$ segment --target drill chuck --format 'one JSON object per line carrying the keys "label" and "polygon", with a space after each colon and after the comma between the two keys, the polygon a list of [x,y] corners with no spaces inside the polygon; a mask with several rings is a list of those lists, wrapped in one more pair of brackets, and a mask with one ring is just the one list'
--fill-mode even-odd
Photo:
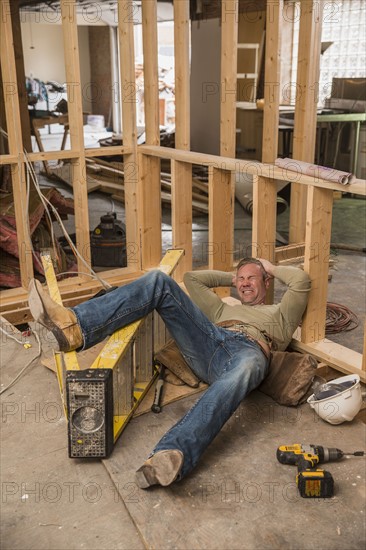
{"label": "drill chuck", "polygon": [[319,462],[322,463],[326,462],[337,461],[343,458],[344,457],[344,453],[340,449],[334,448],[330,448],[319,446],[310,445],[313,449],[314,454],[316,454],[319,458]]}

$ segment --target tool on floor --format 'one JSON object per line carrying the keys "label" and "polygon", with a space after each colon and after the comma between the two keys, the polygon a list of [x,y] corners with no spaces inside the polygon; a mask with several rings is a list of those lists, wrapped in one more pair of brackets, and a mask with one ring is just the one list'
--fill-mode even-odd
{"label": "tool on floor", "polygon": [[164,365],[160,364],[160,370],[155,390],[154,401],[151,407],[152,412],[156,413],[160,413],[161,411],[161,404],[163,387],[164,383],[165,367]]}
{"label": "tool on floor", "polygon": [[280,446],[277,450],[277,458],[280,463],[285,464],[296,464],[299,456],[307,453],[315,455],[319,457],[319,463],[335,461],[339,460],[346,456],[365,456],[365,451],[357,451],[350,453],[343,452],[342,450],[335,448],[329,448],[311,444],[309,445],[295,444],[290,446]]}
{"label": "tool on floor", "polygon": [[311,445],[296,444],[288,446],[284,445],[279,447],[276,454],[278,461],[282,464],[297,465],[298,471],[296,478],[297,487],[301,496],[305,498],[317,498],[315,497],[327,498],[332,497],[334,493],[334,480],[330,472],[324,470],[316,467],[320,463],[340,460],[346,456],[365,456],[365,451],[358,451],[346,453],[336,448],[329,448],[318,445]]}

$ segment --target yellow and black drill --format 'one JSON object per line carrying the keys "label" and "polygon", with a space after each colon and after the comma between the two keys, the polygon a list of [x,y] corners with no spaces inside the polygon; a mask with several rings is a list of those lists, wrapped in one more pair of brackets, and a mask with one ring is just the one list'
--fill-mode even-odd
{"label": "yellow and black drill", "polygon": [[365,451],[358,451],[351,453],[346,453],[336,448],[329,448],[316,445],[309,445],[296,444],[288,446],[280,446],[277,450],[277,459],[281,464],[297,465],[298,471],[296,478],[297,487],[301,496],[305,498],[314,498],[318,497],[327,498],[334,496],[334,480],[330,472],[317,468],[317,465],[324,462],[337,461],[341,459],[345,456],[364,456]]}

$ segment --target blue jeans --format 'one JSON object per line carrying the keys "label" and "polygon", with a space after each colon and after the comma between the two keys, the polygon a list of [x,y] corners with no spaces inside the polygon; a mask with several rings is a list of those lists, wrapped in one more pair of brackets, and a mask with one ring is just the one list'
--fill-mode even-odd
{"label": "blue jeans", "polygon": [[268,365],[268,361],[258,344],[249,340],[245,335],[216,326],[209,320],[172,278],[159,271],[151,271],[130,284],[121,287],[103,296],[96,298],[72,308],[77,317],[84,339],[84,349],[91,347],[124,326],[145,316],[154,310],[158,312],[190,367],[198,377],[210,385],[203,395],[181,420],[166,433],[156,446],[150,456],[159,450],[178,449],[184,454],[184,461],[179,480],[187,475],[196,465],[202,454],[248,393],[259,385],[266,375]]}

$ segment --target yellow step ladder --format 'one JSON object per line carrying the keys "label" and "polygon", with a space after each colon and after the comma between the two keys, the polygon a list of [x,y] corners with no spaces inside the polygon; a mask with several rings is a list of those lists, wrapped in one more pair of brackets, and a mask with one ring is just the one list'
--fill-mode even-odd
{"label": "yellow step ladder", "polygon": [[[103,458],[107,457],[139,404],[149,389],[155,378],[153,357],[155,352],[164,344],[167,339],[165,326],[159,315],[154,311],[146,317],[131,324],[117,331],[110,337],[90,368],[81,370],[78,361],[78,355],[75,351],[69,352],[54,352],[58,382],[68,425],[69,457],[74,458]],[[50,254],[43,253],[42,258],[47,284],[51,298],[61,305],[62,302]],[[184,254],[182,249],[168,250],[157,268],[170,276]]]}

